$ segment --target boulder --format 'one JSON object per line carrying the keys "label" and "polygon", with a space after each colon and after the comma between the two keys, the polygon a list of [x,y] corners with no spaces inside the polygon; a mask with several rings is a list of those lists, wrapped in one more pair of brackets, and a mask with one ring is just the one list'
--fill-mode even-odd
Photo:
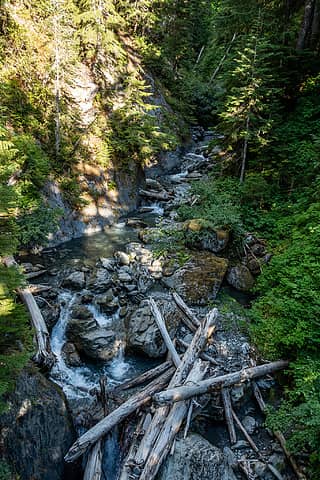
{"label": "boulder", "polygon": [[[163,356],[166,351],[166,347],[164,343],[160,332],[150,309],[149,303],[145,300],[143,300],[135,311],[131,315],[129,320],[127,342],[129,348],[133,350],[146,355],[152,358],[157,358]],[[181,320],[182,313],[179,311],[175,304],[169,296],[163,296],[155,300],[162,312],[166,322],[167,328],[171,337],[174,338],[178,326]]]}
{"label": "boulder", "polygon": [[191,434],[185,439],[180,439],[176,441],[173,455],[168,456],[157,477],[157,480],[166,480],[170,479],[179,480],[237,480],[229,463],[229,457],[223,453],[220,449],[214,446],[198,434]]}
{"label": "boulder", "polygon": [[74,272],[73,272],[64,279],[62,283],[64,287],[67,287],[75,289],[80,289],[84,288],[85,282],[85,276],[84,272],[80,271],[76,271]]}
{"label": "boulder", "polygon": [[21,480],[62,480],[66,478],[73,480],[79,478],[80,472],[65,471],[64,456],[76,438],[76,434],[74,430],[63,392],[57,385],[48,380],[38,371],[33,367],[27,367],[20,375],[17,380],[15,390],[9,398],[10,409],[0,417],[0,428],[1,432],[0,441],[3,458],[14,468]]}
{"label": "boulder", "polygon": [[130,257],[127,253],[120,251],[118,251],[114,253],[114,257],[118,262],[119,264],[124,265],[129,265],[130,263]]}
{"label": "boulder", "polygon": [[228,268],[228,260],[218,257],[211,253],[205,252],[191,252],[191,258],[179,269],[175,273],[169,277],[163,278],[162,283],[169,288],[175,289],[187,304],[192,305],[203,305],[215,299]]}
{"label": "boulder", "polygon": [[245,265],[241,265],[234,266],[229,269],[227,275],[227,280],[229,284],[235,288],[240,291],[247,292],[251,290],[255,284],[255,280],[249,269]]}
{"label": "boulder", "polygon": [[97,295],[96,295],[94,300],[96,304],[100,307],[102,311],[108,314],[112,314],[116,312],[119,307],[119,303],[118,298],[114,293],[112,289],[110,288],[104,293]]}
{"label": "boulder", "polygon": [[62,350],[62,354],[66,364],[70,367],[77,367],[82,365],[82,362],[79,354],[74,344],[70,342],[66,342],[63,346]]}
{"label": "boulder", "polygon": [[100,268],[92,275],[87,283],[87,287],[90,289],[94,289],[96,291],[103,291],[105,290],[112,285],[113,282],[112,273],[105,268]]}
{"label": "boulder", "polygon": [[[218,253],[222,251],[227,247],[229,240],[230,236],[228,230],[218,229],[213,229],[205,226],[205,222],[201,219],[193,219],[185,222],[184,226],[187,233],[200,233],[199,237],[195,240],[191,238],[189,240],[190,246],[196,245],[203,250],[207,250],[213,253]],[[188,237],[187,240],[188,243]]]}
{"label": "boulder", "polygon": [[89,310],[85,306],[81,305],[82,306],[77,306],[73,309],[72,316],[68,323],[66,333],[68,340],[74,343],[78,351],[93,359],[97,360],[106,361],[110,360],[117,355],[121,342],[120,335],[109,329],[99,326]]}

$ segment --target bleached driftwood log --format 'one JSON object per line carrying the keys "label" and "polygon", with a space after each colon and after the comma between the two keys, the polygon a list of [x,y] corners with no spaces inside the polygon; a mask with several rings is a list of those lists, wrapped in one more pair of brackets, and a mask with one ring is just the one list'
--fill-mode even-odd
{"label": "bleached driftwood log", "polygon": [[173,197],[166,192],[167,191],[159,192],[152,190],[146,190],[140,189],[139,194],[140,195],[148,198],[157,200],[162,201],[168,201]]}
{"label": "bleached driftwood log", "polygon": [[159,393],[154,396],[155,401],[160,405],[164,405],[169,403],[182,401],[198,395],[208,393],[218,388],[230,386],[239,383],[255,378],[263,376],[284,369],[289,365],[288,361],[281,360],[279,361],[273,362],[254,367],[248,368],[232,373],[217,377],[212,377],[202,381],[195,385],[186,386],[186,385],[168,389]]}
{"label": "bleached driftwood log", "polygon": [[153,381],[149,385],[126,401],[84,434],[76,440],[64,458],[68,462],[72,462],[82,455],[85,451],[107,433],[114,427],[139,408],[149,402],[152,396],[158,391],[162,389],[166,386],[173,374],[174,368],[172,367],[158,378]]}
{"label": "bleached driftwood log", "polygon": [[166,327],[165,322],[159,309],[153,298],[149,298],[149,303],[152,313],[155,319],[164,341],[171,356],[171,358],[175,366],[178,368],[181,362],[180,358],[170,337]]}
{"label": "bleached driftwood log", "polygon": [[126,458],[123,464],[123,467],[120,475],[119,480],[130,480],[131,470],[132,467],[135,467],[135,463],[133,461],[134,456],[139,444],[139,437],[144,434],[144,433],[150,424],[152,418],[150,413],[143,415],[138,423],[132,438],[129,450]]}
{"label": "bleached driftwood log", "polygon": [[[208,339],[212,334],[215,328],[214,323],[218,313],[217,309],[213,309],[207,316],[203,325],[200,326],[194,336],[192,341],[184,355],[180,364],[170,382],[168,388],[172,388],[182,384],[190,371],[195,361],[198,357],[200,352],[205,346]],[[146,461],[151,450],[161,430],[163,424],[169,412],[169,407],[159,407],[156,411],[150,425],[139,446],[135,459],[136,465],[143,465]]]}
{"label": "bleached driftwood log", "polygon": [[232,418],[233,417],[238,427],[241,431],[253,450],[256,452],[259,458],[262,462],[266,464],[267,467],[275,477],[278,480],[284,480],[282,476],[278,470],[272,465],[266,461],[265,460],[256,444],[255,443],[245,428],[242,424],[240,420],[231,407]]}
{"label": "bleached driftwood log", "polygon": [[200,322],[183,300],[175,291],[172,295],[175,302],[180,309],[186,316],[189,320],[188,324],[187,325],[192,331],[196,331],[200,324]]}
{"label": "bleached driftwood log", "polygon": [[26,273],[24,275],[28,280],[34,278],[36,278],[43,275],[48,271],[46,270],[38,270],[38,271]]}
{"label": "bleached driftwood log", "polygon": [[83,480],[101,480],[102,476],[102,440],[99,440],[92,448],[89,453],[84,474]]}
{"label": "bleached driftwood log", "polygon": [[[39,308],[29,288],[18,288],[17,292],[28,309],[35,332],[37,347],[37,351],[33,358],[34,361],[39,365],[49,369],[52,367],[55,362],[55,357],[51,349],[50,342],[50,336],[46,324]],[[9,268],[18,266],[13,257],[11,256],[3,259],[3,263]]]}
{"label": "bleached driftwood log", "polygon": [[236,433],[234,425],[232,411],[232,407],[229,389],[225,388],[222,388],[221,393],[223,404],[224,406],[225,418],[227,425],[230,439],[231,445],[235,444],[237,440]]}
{"label": "bleached driftwood log", "polygon": [[[183,402],[175,403],[170,410],[169,414],[166,418],[160,433],[154,446],[147,460],[140,477],[138,478],[141,480],[153,480],[157,474],[163,462],[169,453],[171,449],[174,440],[181,427],[184,420],[187,415],[189,408],[189,401]],[[191,383],[200,381],[205,376],[207,369],[207,364],[198,359],[194,364],[194,365],[185,381]]]}
{"label": "bleached driftwood log", "polygon": [[127,390],[138,386],[142,384],[150,381],[157,377],[169,369],[172,365],[172,361],[167,361],[151,369],[132,379],[124,383],[117,386],[117,387],[112,391],[116,393],[120,391]]}

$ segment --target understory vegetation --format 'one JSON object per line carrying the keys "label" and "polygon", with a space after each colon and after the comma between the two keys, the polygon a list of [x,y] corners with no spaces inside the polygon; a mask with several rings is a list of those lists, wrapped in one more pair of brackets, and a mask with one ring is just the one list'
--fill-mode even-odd
{"label": "understory vegetation", "polygon": [[[208,228],[227,228],[238,240],[246,232],[252,232],[267,240],[273,257],[269,265],[263,267],[256,289],[258,296],[251,310],[251,335],[264,358],[288,358],[292,362],[287,377],[285,398],[278,412],[269,411],[268,423],[285,434],[290,449],[309,458],[309,478],[320,479],[320,322],[319,317],[320,257],[320,55],[320,0],[243,0],[189,0],[142,0],[138,2],[107,0],[43,0],[35,2],[9,0],[0,4],[0,257],[16,253],[20,247],[44,244],[62,212],[49,208],[43,190],[48,181],[57,182],[74,210],[84,205],[77,166],[82,161],[105,168],[125,168],[131,161],[147,165],[160,151],[174,149],[187,133],[186,125],[198,124],[215,129],[223,136],[210,145],[213,172],[208,180],[195,183],[193,193],[199,198],[193,207],[183,206],[179,212],[181,219],[201,218]],[[17,303],[14,289],[23,281],[20,275],[0,265],[0,397],[12,389],[15,375],[28,359],[32,348],[31,333],[24,308]],[[92,97],[92,116],[85,114],[79,92],[79,84],[86,84],[86,93]],[[159,106],[152,93],[162,99]]]}

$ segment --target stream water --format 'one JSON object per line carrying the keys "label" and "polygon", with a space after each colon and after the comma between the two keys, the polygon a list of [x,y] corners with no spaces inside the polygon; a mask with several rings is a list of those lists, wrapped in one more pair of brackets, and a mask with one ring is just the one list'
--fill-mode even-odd
{"label": "stream water", "polygon": [[[41,262],[48,272],[40,281],[48,283],[59,292],[56,301],[60,308],[59,318],[51,330],[51,345],[57,361],[50,374],[52,380],[62,387],[74,414],[82,408],[87,408],[94,399],[93,390],[97,388],[102,375],[106,376],[110,387],[119,384],[158,364],[161,360],[126,353],[124,340],[119,339],[117,353],[110,361],[95,361],[83,356],[81,366],[69,366],[62,351],[67,339],[67,328],[74,308],[82,297],[88,296],[89,300],[84,303],[98,329],[106,330],[110,329],[117,330],[117,325],[121,325],[120,306],[110,313],[102,310],[95,300],[96,292],[89,292],[88,281],[91,274],[101,267],[101,258],[112,261],[115,251],[125,251],[129,242],[138,242],[138,229],[127,226],[125,220],[100,233],[74,240],[52,249],[47,250],[41,258]],[[221,296],[217,298],[218,307],[222,311],[230,307],[230,301],[236,302],[229,313],[224,316],[228,326],[218,323],[215,338],[216,355],[220,362],[220,373],[234,371],[249,365],[250,348],[245,337],[236,324],[238,320],[237,305],[248,306],[250,300],[248,296],[235,291],[229,287],[224,287]],[[146,224],[154,226],[162,222],[163,215],[167,215],[166,222],[175,208],[188,194],[189,184],[186,180],[189,171],[187,167],[194,162],[206,162],[205,156],[193,154],[175,171],[163,178],[163,185],[175,193],[172,208],[167,209],[162,202],[146,202],[146,213],[136,215]],[[116,480],[120,453],[116,430],[105,441],[103,464],[104,476],[110,480]],[[223,449],[228,443],[228,435],[222,418],[219,414],[212,425],[207,421],[200,423],[198,430],[212,443]],[[72,271],[84,272],[87,280],[81,288],[75,289],[63,287],[63,279]],[[232,392],[235,404],[246,395],[240,390]],[[246,409],[241,412],[249,417],[254,409],[252,402],[246,404]],[[117,267],[117,276],[122,269],[122,274],[130,274],[130,267]],[[31,261],[34,265],[40,261],[38,257],[29,257],[23,261]],[[122,285],[123,294],[128,295],[132,286]],[[262,444],[268,441],[260,434]],[[259,427],[262,422],[261,418],[255,423]],[[159,288],[160,282],[155,281],[155,288]],[[83,428],[79,427],[79,434],[83,433]],[[212,410],[213,406],[209,412],[212,418]],[[206,313],[200,309],[199,313]]]}

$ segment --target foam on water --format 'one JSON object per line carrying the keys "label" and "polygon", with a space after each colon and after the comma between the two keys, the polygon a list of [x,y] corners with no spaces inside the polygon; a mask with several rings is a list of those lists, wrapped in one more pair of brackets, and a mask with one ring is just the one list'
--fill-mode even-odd
{"label": "foam on water", "polygon": [[161,206],[159,202],[155,202],[150,205],[150,208],[152,208],[149,213],[155,214],[161,216],[162,216],[164,212],[164,208]]}
{"label": "foam on water", "polygon": [[[131,367],[130,363],[125,361],[124,352],[124,346],[120,342],[118,355],[112,361],[105,364],[98,368],[89,368],[88,366],[74,367],[69,367],[64,360],[62,353],[62,348],[66,340],[66,329],[72,308],[77,299],[77,295],[65,290],[59,297],[59,302],[61,305],[61,311],[59,319],[52,331],[51,340],[51,346],[57,360],[51,372],[51,377],[56,383],[60,385],[68,398],[88,397],[90,390],[98,385],[100,375],[104,373],[108,376],[112,384],[118,384],[125,380]],[[117,313],[112,318],[105,315],[94,305],[89,305],[88,307],[95,319],[101,327],[109,327]]]}

